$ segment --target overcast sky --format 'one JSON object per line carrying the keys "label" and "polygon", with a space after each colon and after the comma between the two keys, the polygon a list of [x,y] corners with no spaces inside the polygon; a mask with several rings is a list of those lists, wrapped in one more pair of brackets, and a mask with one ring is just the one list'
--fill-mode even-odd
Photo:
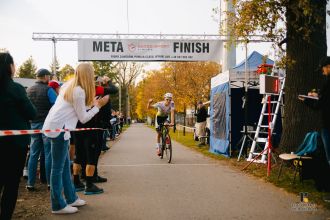
{"label": "overcast sky", "polygon": [[[136,34],[218,34],[218,23],[214,20],[212,9],[220,5],[219,0],[128,0],[128,20],[127,17],[127,0],[21,0],[0,0],[0,48],[5,48],[9,50],[13,56],[17,65],[21,65],[31,55],[35,61],[38,68],[48,68],[52,60],[52,43],[47,41],[32,41],[32,32],[53,32],[102,33],[128,33],[128,21],[129,19],[129,32]],[[61,67],[67,64],[77,66],[77,42],[59,42],[57,45],[57,56]],[[256,50],[263,54],[273,54],[268,44],[259,44],[250,44],[249,51]],[[237,62],[240,62],[244,57],[244,51],[242,47],[237,47]],[[328,45],[330,45],[329,34],[330,31],[328,27]],[[148,67],[151,68],[158,67],[155,63]],[[327,19],[329,24],[329,15]],[[330,52],[328,48],[328,56]]]}

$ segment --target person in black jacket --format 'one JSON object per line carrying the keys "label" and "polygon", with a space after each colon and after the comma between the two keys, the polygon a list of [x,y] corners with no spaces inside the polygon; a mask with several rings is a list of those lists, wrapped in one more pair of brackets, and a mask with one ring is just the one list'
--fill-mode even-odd
{"label": "person in black jacket", "polygon": [[[102,130],[98,131],[97,156],[96,166],[93,179],[93,182],[99,183],[100,182],[106,182],[107,178],[99,176],[98,171],[98,166],[97,168],[99,158],[102,150],[105,149],[106,145],[106,136],[104,133],[107,131]],[[111,102],[111,98],[108,103],[101,109],[97,116],[99,120],[97,120],[97,126],[104,129],[108,129],[111,125],[110,126],[111,112],[112,105]],[[113,95],[117,93],[118,92],[118,88],[112,83],[110,78],[109,78],[105,76],[103,78],[102,85],[104,89],[104,92],[102,96],[109,95]]]}
{"label": "person in black jacket", "polygon": [[[74,183],[76,191],[80,191],[85,190],[85,195],[99,194],[103,193],[103,189],[98,187],[93,183],[102,182],[106,182],[107,179],[99,176],[97,170],[97,166],[99,157],[102,149],[103,141],[103,130],[97,130],[93,131],[83,131],[75,133],[75,153],[76,157],[73,165]],[[90,121],[84,124],[78,122],[77,128],[106,128],[110,120],[110,114],[111,104],[108,102]],[[98,86],[96,86],[96,97],[102,97],[111,94],[115,93],[117,90],[113,88]],[[86,182],[86,186],[80,181],[79,172],[82,171],[85,176]]]}
{"label": "person in black jacket", "polygon": [[[37,114],[36,109],[28,98],[25,90],[23,86],[13,81],[12,78],[15,72],[14,62],[12,56],[8,53],[0,53],[0,130],[23,130],[30,129],[29,120],[32,120]],[[28,144],[30,143],[30,135],[22,135],[18,136],[0,136],[0,197],[1,201],[0,220],[11,219],[16,203],[19,184],[25,162]]]}
{"label": "person in black jacket", "polygon": [[208,117],[207,111],[202,101],[199,101],[197,107],[197,112],[195,113],[196,119],[196,125],[195,123],[196,130],[196,134],[198,137],[200,142],[199,146],[205,145],[205,138],[206,132],[205,134],[206,123],[207,115]]}
{"label": "person in black jacket", "polygon": [[[111,113],[112,105],[110,100],[103,108],[99,113],[100,117],[99,126],[104,129],[109,129],[111,126],[110,122],[111,118]],[[104,75],[102,85],[104,89],[104,94],[102,95],[113,95],[117,93],[118,92],[118,88],[112,83],[110,78],[105,76]],[[101,142],[100,143],[102,152],[103,151],[110,150],[106,143],[107,135],[108,131],[100,131],[100,134],[99,132]]]}
{"label": "person in black jacket", "polygon": [[[308,92],[308,96],[316,97],[319,99],[315,99],[305,98],[299,97],[300,100],[304,101],[305,104],[314,109],[319,110],[321,111],[322,121],[322,125],[321,136],[328,164],[329,164],[330,167],[330,57],[326,57],[320,61],[320,67],[322,70],[322,72],[325,77],[326,78],[325,83],[322,88],[319,92],[314,91]],[[324,197],[324,201],[330,202],[330,195],[328,195]]]}

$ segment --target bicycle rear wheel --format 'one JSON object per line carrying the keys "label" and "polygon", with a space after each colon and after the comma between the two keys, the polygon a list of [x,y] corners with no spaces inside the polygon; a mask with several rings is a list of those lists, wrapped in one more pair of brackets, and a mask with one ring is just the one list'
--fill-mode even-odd
{"label": "bicycle rear wheel", "polygon": [[172,146],[171,139],[169,134],[167,134],[165,141],[165,148],[164,146],[165,150],[164,148],[166,158],[168,163],[171,163],[172,155]]}

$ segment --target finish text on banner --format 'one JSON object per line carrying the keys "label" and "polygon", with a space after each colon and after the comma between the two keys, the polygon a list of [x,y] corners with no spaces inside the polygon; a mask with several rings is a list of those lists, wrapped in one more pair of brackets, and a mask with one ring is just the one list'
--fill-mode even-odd
{"label": "finish text on banner", "polygon": [[118,61],[211,61],[220,62],[222,51],[222,41],[218,40],[170,40],[162,39],[158,40],[152,39],[83,39],[78,41],[78,57],[79,61],[101,60]]}

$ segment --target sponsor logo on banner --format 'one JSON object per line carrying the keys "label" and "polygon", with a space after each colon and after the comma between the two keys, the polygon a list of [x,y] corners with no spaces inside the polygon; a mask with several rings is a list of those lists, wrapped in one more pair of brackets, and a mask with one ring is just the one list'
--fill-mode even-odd
{"label": "sponsor logo on banner", "polygon": [[128,49],[130,52],[134,52],[136,49],[136,47],[134,43],[130,43],[129,45],[128,43]]}

